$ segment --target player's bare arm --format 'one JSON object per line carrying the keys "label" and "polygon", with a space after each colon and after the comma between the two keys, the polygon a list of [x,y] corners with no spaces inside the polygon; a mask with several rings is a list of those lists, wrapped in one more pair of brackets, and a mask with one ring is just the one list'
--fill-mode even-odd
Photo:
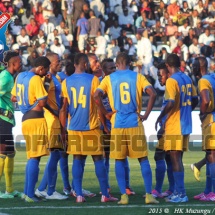
{"label": "player's bare arm", "polygon": [[103,93],[99,90],[96,90],[95,94],[94,92],[94,100],[96,104],[98,107],[99,111],[103,114],[104,114],[105,117],[109,120],[110,120],[112,116],[114,113],[115,112],[107,112],[107,111],[104,106],[102,102]]}
{"label": "player's bare arm", "polygon": [[203,121],[206,117],[207,116],[207,112],[206,112],[210,102],[210,98],[209,91],[206,89],[205,89],[201,91],[200,94],[201,99],[200,110],[200,119],[202,123]]}
{"label": "player's bare arm", "polygon": [[164,117],[173,109],[174,105],[174,101],[170,100],[168,102],[161,113],[157,119],[156,123],[155,124],[155,128],[157,132],[157,127],[159,123],[161,123],[162,118]]}
{"label": "player's bare arm", "polygon": [[139,115],[140,119],[143,121],[147,120],[148,117],[154,105],[154,104],[157,94],[153,87],[149,87],[146,89],[146,93],[149,95],[149,99],[148,103],[147,108],[144,115]]}
{"label": "player's bare arm", "polygon": [[191,105],[192,107],[192,111],[195,109],[198,104],[199,100],[198,101],[198,97],[192,97],[192,101]]}

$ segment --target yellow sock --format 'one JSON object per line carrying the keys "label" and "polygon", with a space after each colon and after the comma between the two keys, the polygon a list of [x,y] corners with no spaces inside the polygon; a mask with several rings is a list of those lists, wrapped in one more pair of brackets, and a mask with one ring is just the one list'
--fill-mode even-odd
{"label": "yellow sock", "polygon": [[12,180],[14,169],[14,157],[9,157],[7,156],[5,160],[4,173],[5,175],[6,189],[7,192],[10,193],[14,191]]}
{"label": "yellow sock", "polygon": [[4,167],[6,155],[2,154],[0,154],[0,181],[3,174]]}

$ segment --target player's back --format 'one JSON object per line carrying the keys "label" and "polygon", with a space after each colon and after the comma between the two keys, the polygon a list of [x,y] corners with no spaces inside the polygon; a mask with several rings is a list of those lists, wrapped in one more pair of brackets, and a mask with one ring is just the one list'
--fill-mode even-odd
{"label": "player's back", "polygon": [[93,95],[96,89],[99,84],[99,82],[98,78],[90,74],[85,73],[77,74],[75,73],[66,79],[62,84],[63,97],[67,97],[69,104],[69,113],[71,118],[69,121],[69,130],[76,130],[85,131],[94,129],[98,127],[99,125],[97,110],[96,106],[93,99]]}
{"label": "player's back", "polygon": [[47,96],[47,94],[43,86],[42,79],[37,75],[33,72],[21,72],[17,77],[15,84],[15,88],[16,92],[17,102],[21,112],[24,114],[29,111],[33,109],[34,107],[38,105],[38,100],[43,99]]}
{"label": "player's back", "polygon": [[184,134],[182,135],[190,134],[192,131],[192,119],[191,115],[192,109],[192,97],[193,93],[192,82],[190,78],[182,72],[178,72],[174,74],[167,80],[167,85],[172,85],[172,90],[175,94],[174,107],[173,109],[169,115],[166,123],[166,127],[167,133],[171,133],[167,130],[171,130],[172,134]]}
{"label": "player's back", "polygon": [[110,102],[111,108],[117,113],[113,117],[112,121],[114,128],[120,128],[137,127],[139,120],[138,114],[140,113],[142,105],[142,94],[146,87],[151,86],[144,76],[138,73],[134,72],[130,70],[121,70],[113,73],[109,76],[110,82],[110,86],[108,90],[108,95]]}

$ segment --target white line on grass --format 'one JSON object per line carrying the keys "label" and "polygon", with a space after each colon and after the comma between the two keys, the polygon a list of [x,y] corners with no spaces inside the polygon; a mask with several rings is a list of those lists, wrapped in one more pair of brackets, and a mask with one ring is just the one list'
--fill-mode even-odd
{"label": "white line on grass", "polygon": [[[14,207],[4,208],[0,208],[0,210],[14,210],[35,209],[99,209],[116,208],[151,208],[152,206],[152,205],[119,205],[121,206],[114,205],[112,206],[108,205],[106,206],[67,206],[63,207],[49,206],[41,206],[23,207]],[[175,208],[175,206],[180,207],[204,207],[208,206],[209,207],[213,207],[214,209],[214,205],[212,204],[181,204],[177,205],[173,204],[174,205],[153,205],[153,209],[154,208],[156,207],[159,208]]]}

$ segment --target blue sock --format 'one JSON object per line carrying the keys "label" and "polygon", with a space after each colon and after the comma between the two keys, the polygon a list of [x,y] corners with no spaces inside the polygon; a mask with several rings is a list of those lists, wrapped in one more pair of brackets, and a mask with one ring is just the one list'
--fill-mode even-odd
{"label": "blue sock", "polygon": [[61,156],[63,155],[61,154],[66,152],[59,152],[61,153],[60,164],[61,173],[64,186],[64,188],[72,189],[71,188],[69,181],[69,175],[68,160],[68,154],[66,155]]}
{"label": "blue sock", "polygon": [[94,162],[95,166],[95,169],[96,175],[98,179],[100,185],[100,189],[102,193],[102,195],[107,196],[105,197],[109,197],[108,191],[107,188],[108,190],[107,175],[106,170],[103,159],[101,160],[99,160]]}
{"label": "blue sock", "polygon": [[128,158],[126,158],[125,161],[125,174],[126,188],[130,188],[130,170],[128,160]]}
{"label": "blue sock", "polygon": [[104,163],[106,170],[108,182],[108,188],[110,188],[109,181],[109,172],[110,166],[109,159],[110,161],[109,157],[105,157],[104,159]]}
{"label": "blue sock", "polygon": [[84,169],[86,161],[86,158],[81,160],[82,168],[82,179],[84,174]]}
{"label": "blue sock", "polygon": [[120,189],[121,194],[126,194],[126,188],[125,173],[125,161],[115,161],[115,174],[117,179],[118,185]]}
{"label": "blue sock", "polygon": [[156,161],[156,167],[155,171],[156,183],[155,190],[159,192],[160,193],[162,193],[162,188],[164,180],[166,169],[166,167],[165,160],[160,160]]}
{"label": "blue sock", "polygon": [[27,195],[28,183],[28,170],[29,164],[29,160],[28,160],[26,165],[25,174],[25,183],[24,190],[24,194]]}
{"label": "blue sock", "polygon": [[49,158],[46,165],[44,172],[43,177],[38,188],[39,191],[43,191],[47,188],[48,182],[48,164],[50,160],[50,156]]}
{"label": "blue sock", "polygon": [[47,174],[48,178],[47,179],[48,185],[48,189],[47,193],[48,195],[52,195],[55,191],[57,176],[57,165],[60,158],[60,153],[57,149],[57,151],[51,151],[50,156],[49,163],[48,161],[47,168]]}
{"label": "blue sock", "polygon": [[34,196],[34,191],[36,184],[38,180],[39,170],[39,160],[35,159],[29,159],[28,174],[28,183],[27,196],[31,198]]}
{"label": "blue sock", "polygon": [[211,163],[209,166],[210,170],[211,184],[212,182],[213,191],[215,194],[215,163]]}
{"label": "blue sock", "polygon": [[152,173],[150,165],[148,160],[149,159],[145,160],[141,162],[140,161],[141,169],[142,176],[144,180],[145,189],[146,193],[151,193],[152,189]]}
{"label": "blue sock", "polygon": [[74,189],[77,195],[78,196],[82,196],[82,178],[83,180],[82,175],[83,177],[82,163],[83,161],[79,159],[73,159],[73,163],[72,170],[73,181]]}
{"label": "blue sock", "polygon": [[171,161],[166,161],[167,167],[167,175],[169,183],[169,189],[167,189],[173,193],[175,190],[175,183],[173,174],[172,165]]}
{"label": "blue sock", "polygon": [[176,188],[176,192],[179,194],[185,195],[186,193],[184,185],[184,172],[173,172],[174,179]]}
{"label": "blue sock", "polygon": [[205,194],[209,194],[212,190],[212,183],[210,171],[210,167],[208,166],[210,166],[209,162],[206,162],[206,186],[204,192]]}

